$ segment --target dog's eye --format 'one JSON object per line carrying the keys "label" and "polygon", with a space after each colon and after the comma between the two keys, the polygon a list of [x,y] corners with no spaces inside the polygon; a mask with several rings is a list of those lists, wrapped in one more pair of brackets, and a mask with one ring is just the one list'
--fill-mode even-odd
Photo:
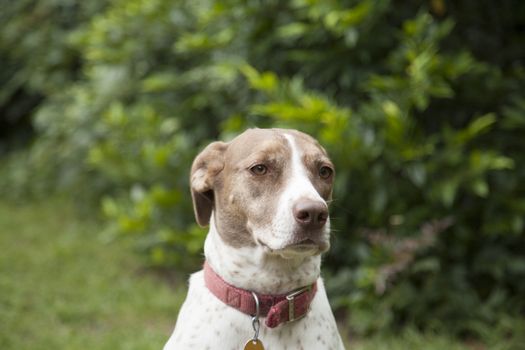
{"label": "dog's eye", "polygon": [[267,168],[265,165],[261,164],[258,164],[251,167],[250,170],[254,175],[262,175],[266,174],[268,169]]}
{"label": "dog's eye", "polygon": [[324,179],[327,179],[331,177],[333,173],[333,171],[330,167],[326,166],[322,166],[319,170],[319,176]]}

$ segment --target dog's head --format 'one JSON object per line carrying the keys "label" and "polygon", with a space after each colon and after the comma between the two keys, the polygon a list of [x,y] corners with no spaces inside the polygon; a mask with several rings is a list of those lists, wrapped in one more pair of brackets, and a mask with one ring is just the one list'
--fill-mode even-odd
{"label": "dog's head", "polygon": [[207,147],[196,157],[191,170],[191,190],[196,218],[199,225],[204,226],[209,225],[212,214],[217,231],[224,242],[232,247],[257,246],[262,247],[268,254],[278,254],[284,257],[319,254],[329,249],[329,228],[330,222],[327,203],[331,198],[334,174],[334,167],[324,150],[315,139],[305,134],[294,130],[274,129],[250,129],[228,143],[214,142]]}

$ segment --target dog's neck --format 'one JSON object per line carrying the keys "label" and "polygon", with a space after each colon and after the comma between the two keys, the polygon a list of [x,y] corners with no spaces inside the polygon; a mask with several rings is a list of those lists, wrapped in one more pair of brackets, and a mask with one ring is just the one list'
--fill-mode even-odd
{"label": "dog's neck", "polygon": [[238,248],[229,246],[221,238],[212,218],[210,222],[210,229],[205,242],[204,251],[207,262],[219,276],[235,287],[265,294],[284,294],[301,287],[313,284],[319,278],[321,259],[320,255],[310,256],[301,256],[290,258],[284,258],[279,255],[269,254],[260,246],[255,246]]}

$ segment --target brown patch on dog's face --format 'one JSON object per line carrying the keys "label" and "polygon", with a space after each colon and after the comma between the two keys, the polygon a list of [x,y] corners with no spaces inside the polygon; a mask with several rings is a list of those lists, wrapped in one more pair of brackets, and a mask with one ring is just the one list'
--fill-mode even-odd
{"label": "brown patch on dog's face", "polygon": [[267,224],[275,213],[277,200],[283,188],[283,184],[290,158],[290,149],[284,137],[274,130],[254,129],[247,131],[232,141],[225,156],[225,166],[219,177],[218,185],[215,192],[216,196],[215,218],[218,231],[226,242],[233,246],[243,246],[255,244],[251,231],[252,225],[259,226]]}
{"label": "brown patch on dog's face", "polygon": [[224,166],[224,154],[227,148],[228,144],[221,142],[213,142],[204,149],[195,159],[193,163],[190,178],[191,192],[196,220],[200,226],[208,226],[213,208],[215,183],[217,176],[222,170]]}

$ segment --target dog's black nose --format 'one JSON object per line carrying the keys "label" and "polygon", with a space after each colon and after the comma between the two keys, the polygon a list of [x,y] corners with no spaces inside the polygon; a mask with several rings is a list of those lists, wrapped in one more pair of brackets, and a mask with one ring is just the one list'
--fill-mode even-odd
{"label": "dog's black nose", "polygon": [[294,217],[297,223],[303,227],[309,229],[317,229],[321,228],[326,224],[328,217],[328,210],[327,206],[324,202],[311,200],[301,200],[294,205],[293,210]]}

